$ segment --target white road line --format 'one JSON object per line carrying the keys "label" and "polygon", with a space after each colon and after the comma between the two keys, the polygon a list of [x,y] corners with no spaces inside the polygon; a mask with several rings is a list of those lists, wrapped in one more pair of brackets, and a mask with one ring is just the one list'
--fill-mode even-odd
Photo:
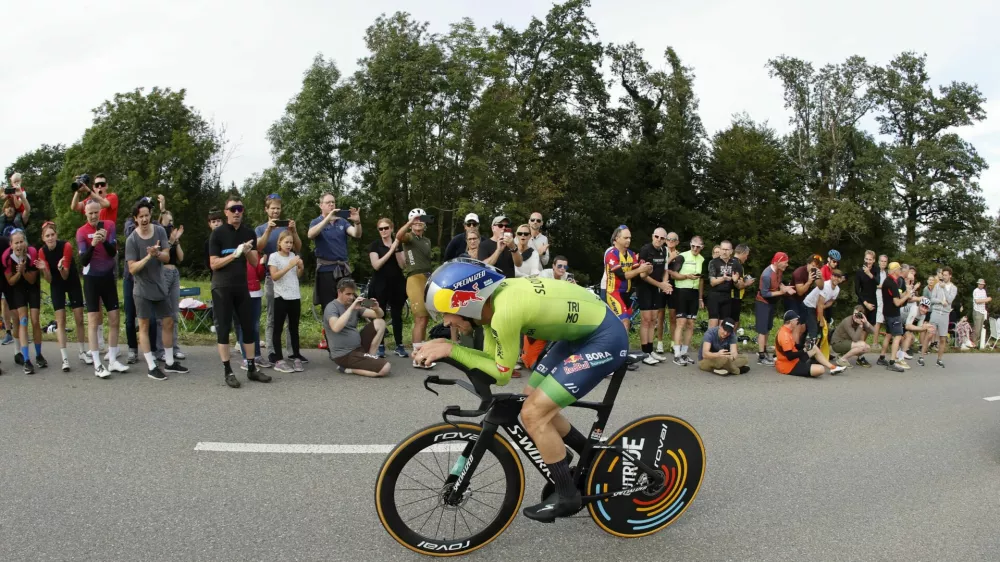
{"label": "white road line", "polygon": [[[200,451],[229,452],[262,453],[304,454],[388,454],[396,445],[359,444],[343,445],[291,444],[243,443],[210,442],[198,442],[193,450]],[[432,445],[421,452],[460,452],[465,448],[463,443]]]}
{"label": "white road line", "polygon": [[1000,396],[994,396],[990,397],[985,397],[984,400],[989,401],[1000,401]]}

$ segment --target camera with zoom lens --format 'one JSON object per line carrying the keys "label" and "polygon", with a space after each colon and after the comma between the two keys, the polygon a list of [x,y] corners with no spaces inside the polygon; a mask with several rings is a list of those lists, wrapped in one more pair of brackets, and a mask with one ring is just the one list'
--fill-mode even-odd
{"label": "camera with zoom lens", "polygon": [[77,192],[80,188],[85,186],[89,188],[91,183],[91,177],[87,174],[83,174],[76,177],[71,185],[72,192]]}

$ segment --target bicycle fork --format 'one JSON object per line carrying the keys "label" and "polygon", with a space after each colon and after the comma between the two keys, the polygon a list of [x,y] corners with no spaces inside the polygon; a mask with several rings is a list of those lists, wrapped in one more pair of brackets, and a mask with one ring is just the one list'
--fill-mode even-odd
{"label": "bicycle fork", "polygon": [[451,489],[444,494],[444,500],[447,505],[455,506],[461,503],[468,488],[470,480],[470,475],[474,473],[482,458],[488,448],[498,429],[498,424],[487,422],[482,425],[483,429],[474,440],[466,444],[462,452],[451,468],[445,485],[451,484]]}

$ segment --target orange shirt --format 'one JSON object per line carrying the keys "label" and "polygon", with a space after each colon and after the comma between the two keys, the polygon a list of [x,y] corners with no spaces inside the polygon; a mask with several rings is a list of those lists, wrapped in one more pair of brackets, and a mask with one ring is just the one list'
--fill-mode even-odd
{"label": "orange shirt", "polygon": [[777,371],[782,374],[790,374],[799,361],[798,357],[794,359],[789,359],[781,352],[783,350],[796,355],[796,345],[790,325],[785,324],[781,327],[777,336],[775,355],[776,362],[775,365]]}

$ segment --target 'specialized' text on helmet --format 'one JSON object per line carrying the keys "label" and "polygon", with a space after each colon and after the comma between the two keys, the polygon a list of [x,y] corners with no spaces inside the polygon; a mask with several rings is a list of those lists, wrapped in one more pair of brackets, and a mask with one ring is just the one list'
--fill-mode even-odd
{"label": "'specialized' text on helmet", "polygon": [[450,313],[477,320],[481,320],[483,305],[505,278],[500,270],[481,261],[465,258],[457,258],[443,264],[432,273],[425,286],[425,305],[427,310],[436,320],[446,313]]}

